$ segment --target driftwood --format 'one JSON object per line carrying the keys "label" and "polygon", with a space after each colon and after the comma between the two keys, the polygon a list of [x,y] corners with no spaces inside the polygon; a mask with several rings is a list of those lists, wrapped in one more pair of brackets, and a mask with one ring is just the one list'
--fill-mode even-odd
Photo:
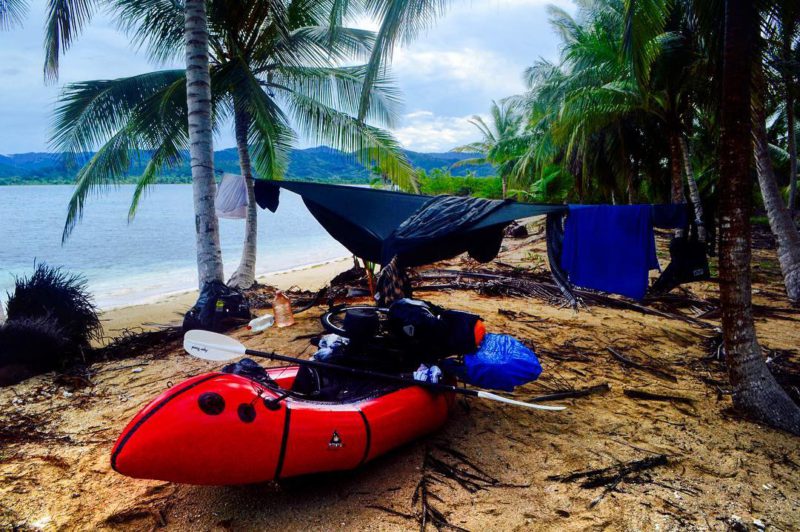
{"label": "driftwood", "polygon": [[[552,303],[565,303],[560,289],[546,273],[512,270],[500,273],[487,271],[470,271],[439,269],[431,269],[419,273],[418,278],[420,282],[417,287],[419,290],[440,289],[470,289],[486,295],[503,295],[515,297],[537,297]],[[589,290],[573,288],[574,294],[579,297],[583,305],[590,304],[625,310],[632,310],[643,314],[659,316],[668,319],[679,320],[701,328],[714,328],[712,325],[696,318],[675,312],[670,312]],[[660,302],[681,300],[677,295],[668,299],[660,298]],[[453,280],[447,284],[435,283],[431,281],[444,279]],[[465,282],[469,279],[475,279],[482,282]],[[696,300],[698,305],[702,300]],[[426,280],[431,285],[426,285]]]}
{"label": "driftwood", "polygon": [[614,358],[626,365],[651,374],[657,377],[675,383],[679,380],[673,375],[663,370],[637,362],[621,354],[611,347],[607,347],[607,349]]}
{"label": "driftwood", "polygon": [[661,454],[642,459],[619,464],[611,467],[574,472],[569,474],[548,476],[547,479],[564,483],[580,482],[580,488],[589,489],[601,487],[605,488],[600,495],[591,501],[589,508],[596,506],[608,493],[615,491],[622,482],[639,482],[641,473],[659,466],[668,465],[667,455]]}
{"label": "driftwood", "polygon": [[610,390],[610,385],[606,383],[580,389],[560,391],[527,399],[530,402],[543,402],[559,400],[570,398],[576,398],[583,397],[597,393],[603,393]]}
{"label": "driftwood", "polygon": [[[424,531],[429,523],[438,529],[449,529],[459,531],[466,530],[449,522],[445,514],[433,504],[432,500],[444,504],[444,500],[429,489],[436,484],[445,484],[449,479],[471,494],[487,488],[500,487],[513,488],[530,486],[504,483],[486,472],[472,461],[463,453],[444,444],[436,444],[437,457],[431,448],[426,449],[422,467],[423,473],[412,495],[411,505],[414,510],[414,515],[420,526],[420,530]],[[373,506],[373,508],[401,517],[407,518],[412,516],[386,507],[378,506]]]}
{"label": "driftwood", "polygon": [[686,397],[672,395],[651,393],[643,390],[625,389],[623,392],[625,396],[635,399],[668,402],[673,402],[690,405],[694,405],[694,399]]}

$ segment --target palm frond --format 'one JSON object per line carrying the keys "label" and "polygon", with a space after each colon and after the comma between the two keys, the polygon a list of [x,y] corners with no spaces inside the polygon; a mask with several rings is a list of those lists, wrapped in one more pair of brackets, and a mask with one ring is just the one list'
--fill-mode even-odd
{"label": "palm frond", "polygon": [[59,61],[61,53],[69,49],[75,38],[89,22],[100,0],[48,0],[45,30],[45,57],[44,74],[46,80],[55,81],[58,77]]}
{"label": "palm frond", "polygon": [[27,0],[0,0],[0,31],[10,30],[16,26],[21,24],[28,11],[29,6]]}

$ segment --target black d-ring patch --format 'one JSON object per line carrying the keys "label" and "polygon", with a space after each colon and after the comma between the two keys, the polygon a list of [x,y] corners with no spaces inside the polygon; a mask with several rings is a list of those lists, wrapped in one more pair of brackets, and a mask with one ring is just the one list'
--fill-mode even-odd
{"label": "black d-ring patch", "polygon": [[223,398],[220,394],[213,392],[207,392],[200,395],[198,399],[198,405],[203,412],[209,415],[218,415],[222,413],[225,407],[225,402]]}
{"label": "black d-ring patch", "polygon": [[238,406],[238,415],[241,421],[245,423],[250,423],[254,421],[256,416],[256,411],[253,405],[249,403],[243,403]]}

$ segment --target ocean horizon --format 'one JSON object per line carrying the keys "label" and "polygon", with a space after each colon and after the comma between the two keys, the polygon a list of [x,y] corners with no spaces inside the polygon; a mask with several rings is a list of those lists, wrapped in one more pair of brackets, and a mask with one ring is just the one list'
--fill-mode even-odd
{"label": "ocean horizon", "polygon": [[[15,277],[31,275],[35,263],[43,262],[84,276],[97,305],[102,310],[150,302],[171,294],[197,289],[198,285],[196,263],[192,190],[191,185],[155,185],[141,201],[136,217],[129,224],[127,216],[134,185],[122,185],[92,196],[87,202],[84,216],[63,246],[61,236],[73,185],[8,186],[0,187],[0,203],[2,210],[0,229],[0,300],[4,304],[13,288]],[[282,190],[280,207],[275,214],[259,209],[259,223],[257,275],[290,270],[327,262],[351,255],[344,247],[329,236],[307,210],[299,196]],[[237,267],[243,247],[245,221],[220,219],[220,234],[226,280]]]}

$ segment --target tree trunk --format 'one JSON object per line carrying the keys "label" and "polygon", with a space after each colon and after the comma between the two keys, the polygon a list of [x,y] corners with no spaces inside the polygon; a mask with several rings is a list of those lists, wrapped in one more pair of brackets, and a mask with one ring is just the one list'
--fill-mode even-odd
{"label": "tree trunk", "polygon": [[724,346],[730,381],[734,389],[733,400],[736,407],[745,411],[755,418],[781,429],[800,434],[800,411],[770,373],[757,342],[752,314],[750,267],[751,254],[749,221],[752,191],[750,170],[751,120],[751,68],[757,57],[754,47],[760,18],[750,0],[726,0],[720,135],[720,292]]}
{"label": "tree trunk", "polygon": [[675,204],[684,203],[685,199],[683,189],[683,185],[680,140],[681,136],[677,131],[670,133],[669,141],[670,145],[671,190],[671,202]]}
{"label": "tree trunk", "polygon": [[505,175],[501,175],[502,198],[502,199],[506,199],[507,195],[507,178]]}
{"label": "tree trunk", "polygon": [[219,235],[219,228],[214,205],[216,190],[214,173],[211,114],[212,108],[208,51],[208,31],[204,0],[186,0],[185,5],[185,35],[188,124],[195,215],[198,275],[200,288],[209,281],[223,281],[223,267]]}
{"label": "tree trunk", "polygon": [[[671,203],[676,204],[686,203],[683,191],[683,183],[681,163],[681,152],[679,140],[680,134],[676,130],[672,130],[669,135],[670,155],[671,183]],[[676,228],[673,233],[675,238],[680,238],[684,236],[685,232],[684,228]]]}
{"label": "tree trunk", "polygon": [[695,216],[695,221],[698,231],[698,237],[699,241],[705,243],[707,238],[706,231],[704,224],[704,219],[703,208],[699,191],[691,163],[688,144],[684,136],[680,134],[679,139],[679,143],[683,160],[684,170],[686,174],[690,197],[692,203]]}
{"label": "tree trunk", "polygon": [[241,171],[246,181],[248,202],[244,245],[239,266],[227,284],[243,289],[250,288],[255,282],[255,272],[258,234],[257,225],[257,208],[254,191],[254,181],[248,144],[248,132],[251,118],[247,110],[242,108],[242,104],[234,102],[234,118],[235,134]]}
{"label": "tree trunk", "polygon": [[789,16],[789,20],[782,20],[783,40],[782,46],[783,58],[783,80],[784,84],[787,126],[787,140],[790,163],[790,183],[788,207],[790,216],[793,220],[795,212],[797,197],[797,151],[795,131],[795,116],[794,112],[795,92],[794,74],[791,67],[792,61],[792,42],[795,34],[796,20],[791,19],[795,12],[788,11],[785,13]]}
{"label": "tree trunk", "polygon": [[[754,150],[760,188],[772,232],[776,238],[777,244],[777,253],[788,297],[792,304],[796,305],[800,304],[800,233],[794,224],[788,208],[783,203],[768,150],[768,143],[766,125],[766,116],[763,104],[758,97],[753,100],[753,132]],[[757,82],[756,87],[763,87],[763,82]]]}
{"label": "tree trunk", "polygon": [[790,215],[793,219],[795,213],[797,198],[797,151],[795,129],[794,98],[792,92],[795,89],[792,83],[791,76],[787,76],[786,87],[786,105],[787,123],[788,145],[788,151],[790,159],[790,179],[789,200],[788,204]]}

